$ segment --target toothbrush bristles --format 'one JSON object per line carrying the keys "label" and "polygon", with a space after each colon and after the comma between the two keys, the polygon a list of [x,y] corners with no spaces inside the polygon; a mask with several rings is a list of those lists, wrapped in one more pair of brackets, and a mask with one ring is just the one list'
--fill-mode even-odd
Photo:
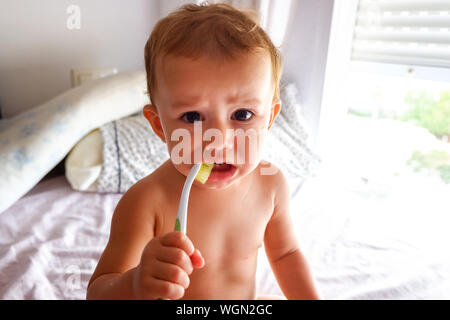
{"label": "toothbrush bristles", "polygon": [[210,174],[214,166],[214,164],[202,163],[201,167],[195,178],[197,180],[203,184],[207,181]]}

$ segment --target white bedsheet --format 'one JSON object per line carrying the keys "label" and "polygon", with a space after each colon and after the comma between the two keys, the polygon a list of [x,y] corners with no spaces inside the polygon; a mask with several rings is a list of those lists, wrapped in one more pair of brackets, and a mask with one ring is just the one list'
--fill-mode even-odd
{"label": "white bedsheet", "polygon": [[[321,297],[330,299],[450,299],[450,262],[448,246],[450,239],[442,218],[437,212],[426,212],[426,217],[409,216],[404,211],[393,217],[363,203],[353,194],[339,187],[339,183],[320,176],[308,180],[292,200],[292,213],[300,244],[311,265]],[[84,299],[87,284],[107,241],[112,213],[121,196],[120,194],[89,194],[73,191],[63,176],[40,183],[22,199],[0,215],[0,299]],[[281,294],[280,290],[273,277],[262,249],[259,256],[257,276],[257,294]]]}
{"label": "white bedsheet", "polygon": [[105,195],[90,193],[73,192],[63,176],[52,179],[41,182],[24,197],[0,215],[0,298],[5,299],[81,299],[85,297],[86,286],[107,241],[112,213],[121,196],[120,194],[111,194]]}

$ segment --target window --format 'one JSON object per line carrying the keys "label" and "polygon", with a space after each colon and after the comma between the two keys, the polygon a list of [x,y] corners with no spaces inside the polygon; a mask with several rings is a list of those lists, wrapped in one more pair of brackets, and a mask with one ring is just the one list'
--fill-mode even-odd
{"label": "window", "polygon": [[394,1],[366,0],[360,0],[358,4],[352,50],[352,59],[357,60],[437,67],[450,67],[450,0],[398,0]]}
{"label": "window", "polygon": [[[450,0],[398,0],[394,1],[372,0],[351,0],[346,2],[337,0],[335,4],[321,117],[320,138],[322,153],[332,172],[340,171],[340,177],[349,181],[348,187],[365,199],[389,203],[389,210],[401,207],[400,202],[407,198],[411,201],[431,201],[448,207],[446,197],[435,197],[435,195],[449,194],[450,188]],[[417,210],[422,210],[423,206],[416,205]]]}
{"label": "window", "polygon": [[361,69],[371,69],[375,68],[380,72],[391,74],[413,76],[420,78],[429,78],[450,81],[449,73],[450,63],[450,0],[399,0],[393,1],[371,0],[360,0],[357,4],[356,16],[353,31],[353,38],[351,52],[352,65]]}

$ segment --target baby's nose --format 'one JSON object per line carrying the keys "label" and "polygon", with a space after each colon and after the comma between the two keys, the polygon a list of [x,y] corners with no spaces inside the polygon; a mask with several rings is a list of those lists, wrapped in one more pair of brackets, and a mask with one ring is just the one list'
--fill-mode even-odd
{"label": "baby's nose", "polygon": [[[205,153],[216,157],[221,154],[223,158],[222,162],[226,162],[225,159],[226,154],[233,154],[234,146],[234,136],[232,132],[233,128],[229,128],[224,125],[219,125],[217,126],[211,126],[204,131],[203,139],[204,143],[204,149]],[[220,161],[218,158],[216,161]]]}

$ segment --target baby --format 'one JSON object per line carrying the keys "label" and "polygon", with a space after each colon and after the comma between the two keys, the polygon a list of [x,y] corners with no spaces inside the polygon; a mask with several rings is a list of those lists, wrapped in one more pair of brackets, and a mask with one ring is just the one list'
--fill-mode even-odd
{"label": "baby", "polygon": [[[167,145],[170,159],[148,176],[138,182],[125,193],[116,207],[112,220],[109,241],[90,280],[87,292],[87,299],[255,299],[255,276],[258,250],[263,244],[274,274],[286,298],[291,299],[317,299],[318,295],[306,261],[299,248],[289,215],[289,193],[287,181],[279,170],[260,159],[264,139],[280,110],[279,87],[282,66],[280,55],[266,34],[250,15],[225,4],[187,4],[156,23],[145,49],[147,84],[151,105],[145,105],[143,112],[154,131]],[[178,203],[186,177],[193,163],[214,163],[214,167],[206,183],[194,182],[189,198],[186,234],[174,231]]]}

